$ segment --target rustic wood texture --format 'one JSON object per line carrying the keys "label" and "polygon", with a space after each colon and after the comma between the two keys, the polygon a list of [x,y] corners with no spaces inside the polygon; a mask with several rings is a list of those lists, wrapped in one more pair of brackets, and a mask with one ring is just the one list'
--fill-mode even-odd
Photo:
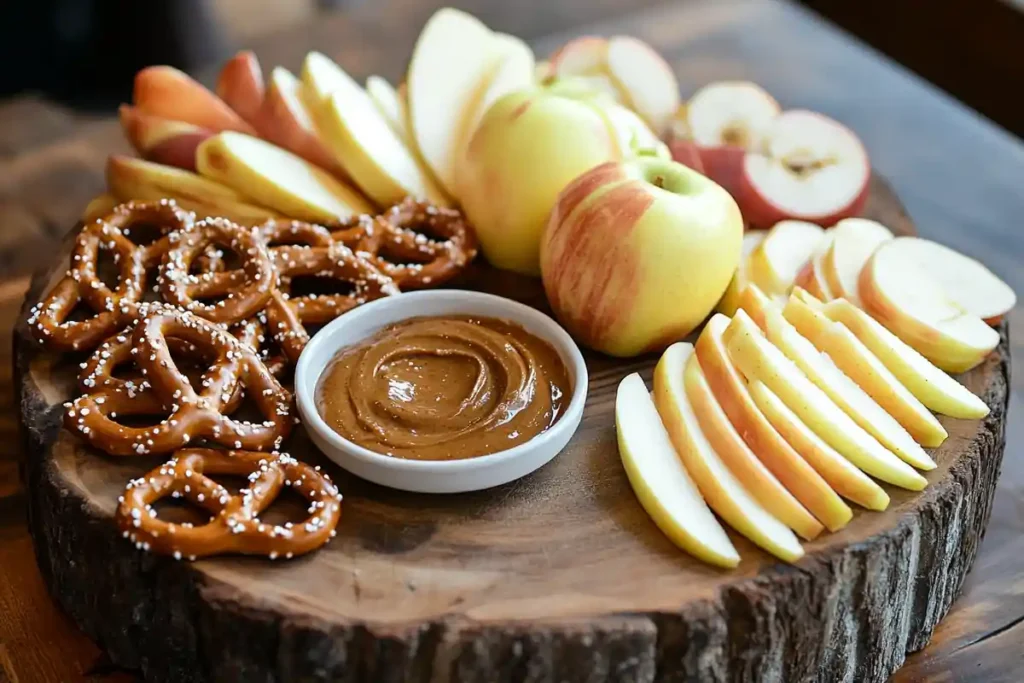
{"label": "rustic wood texture", "polygon": [[[321,678],[371,682],[392,680],[515,681],[622,681],[684,680],[791,681],[822,675],[826,680],[884,681],[909,652],[922,648],[958,592],[985,530],[1003,451],[1009,368],[1006,345],[964,381],[990,404],[993,413],[984,421],[944,420],[951,437],[933,455],[939,464],[924,495],[889,488],[893,501],[885,513],[860,513],[846,529],[807,544],[808,556],[793,571],[733,533],[744,560],[736,572],[718,572],[681,553],[662,535],[633,496],[619,461],[613,418],[615,389],[622,376],[638,368],[649,380],[656,356],[621,362],[591,353],[589,395],[582,425],[565,451],[542,470],[504,487],[460,496],[409,495],[362,482],[325,462],[301,432],[285,442],[286,451],[329,468],[345,495],[344,522],[329,547],[286,566],[231,556],[184,565],[140,552],[124,540],[110,518],[125,482],[150,470],[159,458],[108,458],[60,430],[61,404],[73,395],[77,364],[39,348],[22,324],[15,336],[16,385],[31,458],[26,463],[31,532],[44,579],[62,608],[122,666],[140,669],[152,681],[303,681]],[[477,266],[463,286],[487,290],[545,307],[540,282]],[[885,184],[875,180],[868,215],[906,235],[914,228]],[[50,268],[34,278],[25,306],[31,306],[66,270],[67,248]]]}
{"label": "rustic wood texture", "polygon": [[[686,94],[710,79],[727,77],[754,78],[776,93],[785,104],[820,109],[848,123],[864,140],[878,169],[891,179],[922,233],[982,259],[1021,293],[1024,289],[1019,221],[1024,209],[1018,181],[1024,174],[1024,145],[928,85],[796,8],[782,3],[733,0],[662,3],[619,0],[556,3],[549,13],[510,10],[511,4],[476,0],[468,7],[490,22],[510,16],[495,26],[527,36],[542,55],[576,33],[627,32],[642,36],[670,57]],[[104,154],[127,149],[112,119],[89,120],[38,100],[0,102],[0,328],[6,339],[28,282],[26,274],[53,257],[54,245],[101,183]],[[1024,559],[1024,415],[1018,399],[1021,373],[1014,375],[1007,430],[1007,451],[987,534],[961,594],[923,652],[910,656],[893,681],[1018,681],[1024,679],[1019,644],[1024,636],[1024,595],[1020,582]],[[17,415],[7,383],[5,410],[0,411],[0,432],[8,446],[0,451],[0,681],[126,680],[49,600],[30,551],[17,472]],[[394,12],[395,2],[358,3],[348,15],[287,30],[252,43],[265,62],[296,68],[305,49],[320,49],[338,58],[359,77],[375,71],[394,78],[411,49],[412,16]],[[10,383],[10,345],[0,346],[0,381]],[[1010,328],[1018,329],[1022,320],[1020,307],[1009,315]],[[1019,336],[1011,342],[1014,359],[1023,358]],[[402,7],[411,7],[418,0],[403,0]]]}

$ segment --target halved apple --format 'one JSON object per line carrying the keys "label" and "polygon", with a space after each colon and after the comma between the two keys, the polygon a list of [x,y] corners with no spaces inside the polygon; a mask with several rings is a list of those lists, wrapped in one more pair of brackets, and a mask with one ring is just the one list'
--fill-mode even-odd
{"label": "halved apple", "polygon": [[980,262],[944,245],[923,238],[906,237],[901,239],[898,250],[901,257],[908,258],[930,274],[941,287],[948,298],[967,312],[988,321],[1000,318],[1016,305],[1016,294],[1006,283]]}
{"label": "halved apple", "polygon": [[747,385],[750,396],[760,410],[778,432],[828,483],[838,494],[868,509],[880,511],[886,509],[890,501],[888,494],[875,482],[818,436],[805,424],[761,381],[755,380]]}
{"label": "halved apple", "polygon": [[[771,425],[750,397],[743,378],[730,361],[722,336],[729,323],[729,318],[717,313],[707,323],[696,344],[696,355],[709,387],[728,420],[750,449],[803,506],[831,531],[836,531],[846,525],[852,517],[852,511],[821,476],[790,445]],[[698,394],[703,395],[703,387],[697,387]]]}
{"label": "halved apple", "polygon": [[658,412],[685,467],[710,507],[731,527],[766,551],[787,562],[795,562],[803,556],[804,552],[798,539],[788,527],[770,514],[740,482],[716,452],[702,431],[685,387],[684,377],[686,368],[691,359],[695,359],[693,345],[678,341],[666,349],[655,368],[653,393]]}
{"label": "halved apple", "polygon": [[835,322],[822,312],[794,296],[789,300],[783,311],[785,318],[821,352],[827,355],[845,375],[851,379],[904,428],[915,441],[927,447],[938,447],[949,435],[935,417],[885,366],[845,325]]}
{"label": "halved apple", "polygon": [[481,97],[499,54],[498,45],[491,30],[476,18],[462,11],[447,7],[437,10],[426,23],[415,45],[407,74],[408,96],[412,134],[425,161],[448,195],[455,196],[455,163],[468,121]]}
{"label": "halved apple", "polygon": [[833,298],[845,298],[856,305],[860,305],[860,299],[858,295],[858,284],[861,271],[878,246],[894,237],[893,233],[885,226],[873,220],[860,218],[849,218],[838,222],[830,231],[832,235],[832,243],[824,259],[825,265],[824,271]]}
{"label": "halved apple", "polygon": [[985,402],[943,371],[865,312],[844,299],[837,299],[824,306],[823,311],[829,318],[843,325],[919,400],[929,409],[937,413],[961,419],[978,419],[987,416],[990,410]]}
{"label": "halved apple", "polygon": [[408,196],[425,199],[442,206],[449,206],[450,202],[421,167],[411,152],[363,89],[338,65],[322,54],[312,52],[307,55],[302,72],[303,84],[315,102],[314,115],[319,132],[337,161],[360,188],[381,207],[392,206]]}
{"label": "halved apple", "polygon": [[701,560],[717,566],[731,568],[738,565],[740,557],[728,536],[705,502],[676,451],[649,392],[639,374],[634,373],[625,377],[618,386],[615,408],[616,429],[620,456],[630,484],[642,506],[665,535],[686,552]]}
{"label": "halved apple", "polygon": [[790,110],[773,119],[763,132],[764,143],[760,149],[750,151],[744,156],[743,169],[736,197],[745,218],[754,227],[767,227],[786,219],[804,220],[824,226],[832,225],[841,219],[858,215],[866,202],[871,169],[867,153],[856,135],[843,125],[818,113],[802,110]]}
{"label": "halved apple", "polygon": [[979,364],[999,343],[1000,335],[978,316],[968,312],[952,300],[929,272],[915,262],[916,247],[904,248],[907,238],[897,238],[884,243],[876,250],[862,270],[859,283],[859,293],[864,309],[891,331],[939,367],[949,372],[966,372]]}
{"label": "halved apple", "polygon": [[749,257],[756,247],[765,239],[766,231],[749,231],[744,233],[739,264],[722,298],[717,306],[717,310],[726,315],[731,316],[740,305],[740,298],[749,281]]}
{"label": "halved apple", "polygon": [[263,140],[239,133],[223,132],[204,141],[197,150],[197,168],[202,175],[220,182],[244,194],[259,197],[260,201],[289,217],[310,221],[334,223],[352,216],[373,211],[374,207],[357,192],[326,172],[297,156]]}
{"label": "halved apple", "polygon": [[792,286],[799,272],[811,258],[826,233],[820,226],[805,221],[785,220],[773,225],[765,238],[750,255],[750,278],[766,295],[787,294]]}
{"label": "halved apple", "polygon": [[766,314],[767,338],[779,349],[816,385],[851,418],[883,445],[909,464],[919,469],[930,470],[935,468],[935,463],[903,427],[864,391],[838,369],[831,358],[819,351],[788,322],[780,310],[768,310]]}
{"label": "halved apple", "polygon": [[730,358],[748,381],[761,380],[805,423],[823,440],[866,473],[893,485],[912,490],[923,490],[927,485],[927,480],[911,467],[882,445],[854,421],[815,384],[781,351],[767,340],[751,319],[741,310],[736,313],[724,336]]}
{"label": "halved apple", "polygon": [[821,301],[829,301],[836,297],[826,278],[824,260],[832,244],[834,230],[827,230],[815,249],[814,253],[798,274],[793,284],[802,288]]}

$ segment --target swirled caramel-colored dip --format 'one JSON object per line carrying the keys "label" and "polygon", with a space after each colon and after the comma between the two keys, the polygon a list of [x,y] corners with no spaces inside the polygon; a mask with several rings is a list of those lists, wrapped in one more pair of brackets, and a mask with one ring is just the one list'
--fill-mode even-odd
{"label": "swirled caramel-colored dip", "polygon": [[470,458],[502,451],[519,445],[550,428],[559,418],[571,394],[569,377],[563,361],[550,344],[516,325],[494,318],[454,316],[414,318],[391,325],[356,345],[342,349],[329,364],[318,383],[316,402],[321,416],[341,436],[372,451],[401,458],[421,460],[449,460]]}

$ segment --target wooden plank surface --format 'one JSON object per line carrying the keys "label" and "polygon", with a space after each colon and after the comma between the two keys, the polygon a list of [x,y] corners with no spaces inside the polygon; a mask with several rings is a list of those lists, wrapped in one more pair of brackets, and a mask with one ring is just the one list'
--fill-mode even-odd
{"label": "wooden plank surface", "polygon": [[[1024,200],[1019,188],[1024,174],[1024,145],[912,75],[788,4],[745,0],[662,3],[615,0],[517,3],[474,1],[460,3],[500,29],[524,35],[544,54],[574,34],[624,32],[647,39],[671,59],[686,94],[708,80],[728,77],[757,79],[787,105],[818,109],[848,123],[865,141],[877,169],[891,180],[922,233],[982,259],[1018,291],[1024,293],[1024,243],[1018,235]],[[125,149],[113,122],[86,120],[37,100],[22,99],[0,105],[0,301],[0,330],[7,341],[29,272],[47,260],[58,237],[73,223],[79,209],[101,186],[104,154]],[[1024,679],[1020,642],[1024,639],[1024,415],[1018,399],[1024,379],[1015,376],[1004,468],[989,530],[964,592],[926,650],[911,657],[894,681],[1018,681]],[[6,340],[0,353],[0,381],[3,385],[0,434],[6,447],[0,449],[0,681],[131,680],[106,666],[100,653],[52,606],[41,585],[26,535],[17,476],[18,443],[10,383],[10,345]],[[319,49],[338,58],[359,77],[376,71],[392,78],[399,74],[423,20],[437,3],[400,0],[358,4],[349,13],[258,40],[254,47],[265,61],[295,68],[307,49]],[[1011,337],[1024,318],[1020,307],[1011,314]],[[1014,361],[1024,360],[1024,347],[1014,342]]]}

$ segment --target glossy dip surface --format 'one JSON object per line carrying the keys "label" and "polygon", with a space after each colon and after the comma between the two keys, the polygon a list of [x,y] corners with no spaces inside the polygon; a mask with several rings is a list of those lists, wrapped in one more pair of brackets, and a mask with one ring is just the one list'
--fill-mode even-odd
{"label": "glossy dip surface", "polygon": [[390,325],[356,345],[341,349],[324,370],[316,390],[317,409],[327,424],[341,436],[374,452],[402,458],[422,460],[448,460],[470,458],[502,451],[524,443],[552,426],[561,415],[572,392],[566,367],[556,351],[546,342],[514,324],[488,317],[447,316],[414,318]]}

